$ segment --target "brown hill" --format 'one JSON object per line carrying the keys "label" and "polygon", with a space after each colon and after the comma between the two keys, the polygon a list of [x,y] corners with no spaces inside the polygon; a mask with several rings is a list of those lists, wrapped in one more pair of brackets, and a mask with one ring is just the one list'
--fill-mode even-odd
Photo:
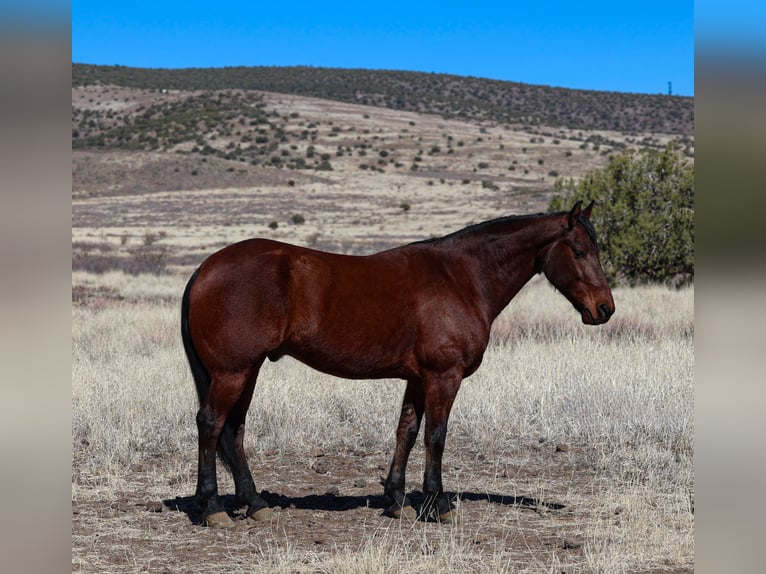
{"label": "brown hill", "polygon": [[377,70],[300,67],[250,67],[155,69],[72,64],[72,86],[100,84],[157,90],[256,90],[309,96],[345,102],[386,107],[393,109],[439,114],[446,118],[556,126],[574,129],[592,129],[618,131],[634,134],[651,132],[692,136],[694,126],[694,99],[688,97],[577,90],[443,74]]}

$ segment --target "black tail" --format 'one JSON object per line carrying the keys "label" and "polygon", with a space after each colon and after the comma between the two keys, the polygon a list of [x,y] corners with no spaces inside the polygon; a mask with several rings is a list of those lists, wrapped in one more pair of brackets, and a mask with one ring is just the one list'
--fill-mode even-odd
{"label": "black tail", "polygon": [[192,275],[187,284],[183,295],[181,309],[181,330],[183,345],[191,370],[194,380],[200,405],[203,403],[209,389],[211,382],[210,376],[200,359],[194,346],[189,329],[189,295],[193,284],[200,270],[199,267]]}
{"label": "black tail", "polygon": [[[182,297],[181,314],[181,333],[184,348],[194,381],[200,406],[202,406],[211,385],[211,378],[196,351],[189,329],[189,297],[192,286],[201,268],[198,268],[189,279]],[[235,431],[226,423],[221,434],[217,447],[217,451],[226,469],[231,470],[237,459],[234,444],[234,437]]]}

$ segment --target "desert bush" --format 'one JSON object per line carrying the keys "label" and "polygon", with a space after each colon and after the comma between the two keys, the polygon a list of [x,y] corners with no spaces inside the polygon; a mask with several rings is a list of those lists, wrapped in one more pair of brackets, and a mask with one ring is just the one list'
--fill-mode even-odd
{"label": "desert bush", "polygon": [[568,210],[576,200],[596,200],[592,219],[598,234],[601,262],[607,277],[613,281],[621,281],[632,285],[653,282],[687,283],[694,279],[694,182],[693,168],[672,143],[660,151],[629,152],[613,157],[606,168],[591,172],[578,182],[571,180],[557,180],[556,185],[557,194],[548,206],[551,211]]}
{"label": "desert bush", "polygon": [[129,250],[134,263],[133,262],[134,273],[150,273],[155,275],[159,275],[165,272],[168,262],[169,250],[166,245],[158,245],[146,244]]}

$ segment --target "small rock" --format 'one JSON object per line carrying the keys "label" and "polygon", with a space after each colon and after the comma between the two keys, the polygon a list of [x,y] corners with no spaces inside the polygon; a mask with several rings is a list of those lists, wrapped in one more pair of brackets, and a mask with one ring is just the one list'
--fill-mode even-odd
{"label": "small rock", "polygon": [[339,490],[338,486],[335,485],[331,485],[325,492],[326,496],[327,495],[335,496],[339,494]]}
{"label": "small rock", "polygon": [[573,549],[577,549],[581,547],[582,543],[575,541],[565,539],[563,542],[562,546],[564,550]]}
{"label": "small rock", "polygon": [[564,443],[558,443],[555,450],[557,452],[565,452],[563,453],[569,452],[570,448],[570,446]]}
{"label": "small rock", "polygon": [[314,458],[317,458],[325,456],[325,454],[322,450],[317,447],[315,447],[310,451],[309,455]]}
{"label": "small rock", "polygon": [[367,481],[364,479],[357,479],[353,481],[353,486],[357,488],[363,488],[367,486]]}
{"label": "small rock", "polygon": [[326,474],[329,470],[329,469],[328,465],[320,462],[316,462],[313,467],[314,471],[318,474]]}

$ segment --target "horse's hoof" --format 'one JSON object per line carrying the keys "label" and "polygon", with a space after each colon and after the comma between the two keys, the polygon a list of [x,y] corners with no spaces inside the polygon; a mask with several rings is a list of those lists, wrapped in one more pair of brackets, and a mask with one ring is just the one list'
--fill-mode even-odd
{"label": "horse's hoof", "polygon": [[391,514],[394,518],[411,522],[417,521],[418,515],[414,508],[408,505],[401,507],[397,507],[391,510]]}
{"label": "horse's hoof", "polygon": [[451,524],[455,525],[460,523],[460,519],[458,514],[454,509],[449,511],[442,514],[438,515],[438,521],[441,523]]}
{"label": "horse's hoof", "polygon": [[273,512],[271,508],[267,507],[263,507],[252,513],[247,516],[258,522],[268,522],[272,520],[273,516]]}
{"label": "horse's hoof", "polygon": [[204,521],[205,525],[209,527],[222,529],[231,528],[235,526],[234,522],[225,511],[219,511],[214,513],[207,516]]}

